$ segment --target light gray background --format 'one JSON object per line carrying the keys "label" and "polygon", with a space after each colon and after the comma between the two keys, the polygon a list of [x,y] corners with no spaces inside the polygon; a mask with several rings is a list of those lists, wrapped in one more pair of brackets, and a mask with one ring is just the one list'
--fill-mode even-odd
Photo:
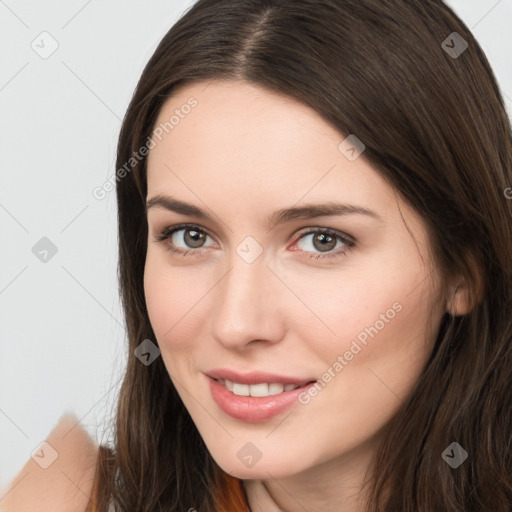
{"label": "light gray background", "polygon": [[[109,437],[105,422],[111,417],[125,359],[125,334],[117,289],[117,248],[115,191],[101,201],[94,198],[91,191],[115,172],[115,146],[122,118],[141,71],[162,37],[192,1],[178,0],[125,1],[121,0],[26,1],[0,0],[0,168],[1,176],[0,199],[0,489],[17,473],[65,412],[73,412],[90,434],[102,443]],[[489,58],[506,99],[508,111],[512,115],[512,0],[452,0],[448,2],[474,32]],[[50,238],[58,252],[44,264],[32,253],[32,248],[42,237]],[[47,31],[60,45],[50,57],[43,60],[31,45],[39,45],[38,52],[49,51],[52,41],[41,32]]]}

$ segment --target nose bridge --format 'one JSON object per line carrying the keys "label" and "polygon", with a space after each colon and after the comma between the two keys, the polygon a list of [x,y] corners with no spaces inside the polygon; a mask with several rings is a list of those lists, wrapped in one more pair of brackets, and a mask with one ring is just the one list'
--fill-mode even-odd
{"label": "nose bridge", "polygon": [[213,335],[221,343],[233,346],[238,345],[242,346],[253,340],[271,340],[280,336],[278,295],[272,291],[276,285],[276,280],[272,273],[266,266],[267,263],[262,253],[254,259],[246,257],[251,251],[240,251],[240,246],[243,250],[245,245],[241,244],[232,253],[229,260],[229,268],[223,279],[218,284],[214,299],[215,303],[212,324]]}

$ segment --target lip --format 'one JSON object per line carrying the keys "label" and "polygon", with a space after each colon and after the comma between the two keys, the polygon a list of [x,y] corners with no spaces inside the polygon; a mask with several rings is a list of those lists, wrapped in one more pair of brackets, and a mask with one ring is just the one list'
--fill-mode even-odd
{"label": "lip", "polygon": [[274,383],[301,385],[317,380],[314,378],[305,378],[286,376],[257,371],[241,374],[229,369],[214,369],[206,373],[206,375],[214,379],[221,379],[228,380],[242,384]]}
{"label": "lip", "polygon": [[[223,412],[236,419],[249,423],[259,423],[270,419],[283,412],[297,402],[300,394],[306,391],[308,387],[314,385],[316,381],[307,383],[296,389],[265,397],[238,396],[230,391],[212,377],[206,376],[212,397],[216,403]],[[258,380],[250,383],[265,382],[279,382],[274,380]],[[292,384],[295,382],[288,382]]]}

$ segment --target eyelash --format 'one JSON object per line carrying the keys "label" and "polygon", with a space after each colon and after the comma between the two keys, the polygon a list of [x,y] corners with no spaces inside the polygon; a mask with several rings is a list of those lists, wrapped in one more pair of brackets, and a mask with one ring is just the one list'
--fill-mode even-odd
{"label": "eyelash", "polygon": [[[203,248],[193,249],[177,249],[169,240],[175,232],[185,229],[191,229],[196,230],[211,237],[206,230],[195,224],[180,224],[178,225],[166,227],[162,232],[155,237],[156,242],[164,243],[167,250],[176,255],[184,257],[190,255],[197,256],[201,255]],[[315,228],[301,234],[297,241],[311,234],[320,233],[335,237],[340,240],[345,244],[344,248],[324,253],[314,253],[308,256],[308,258],[316,260],[327,258],[332,258],[345,255],[355,246],[355,242],[347,236],[341,233],[328,228]]]}

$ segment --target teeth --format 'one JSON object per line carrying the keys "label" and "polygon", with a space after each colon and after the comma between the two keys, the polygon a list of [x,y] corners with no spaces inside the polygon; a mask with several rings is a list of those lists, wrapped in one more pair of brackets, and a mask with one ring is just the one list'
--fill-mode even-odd
{"label": "teeth", "polygon": [[269,385],[269,395],[275,395],[283,392],[285,388],[286,387],[282,384],[276,383],[272,383],[270,384]]}
{"label": "teeth", "polygon": [[250,396],[250,386],[245,384],[233,383],[233,388],[232,392],[237,395],[242,396]]}
{"label": "teeth", "polygon": [[236,395],[241,396],[264,397],[275,395],[298,388],[300,385],[289,384],[285,385],[278,383],[262,383],[247,385],[249,384],[242,384],[223,379],[219,379],[218,382]]}
{"label": "teeth", "polygon": [[261,384],[257,384],[249,385],[247,386],[250,394],[250,396],[257,397],[264,397],[269,396],[269,385],[265,383],[259,383]]}

